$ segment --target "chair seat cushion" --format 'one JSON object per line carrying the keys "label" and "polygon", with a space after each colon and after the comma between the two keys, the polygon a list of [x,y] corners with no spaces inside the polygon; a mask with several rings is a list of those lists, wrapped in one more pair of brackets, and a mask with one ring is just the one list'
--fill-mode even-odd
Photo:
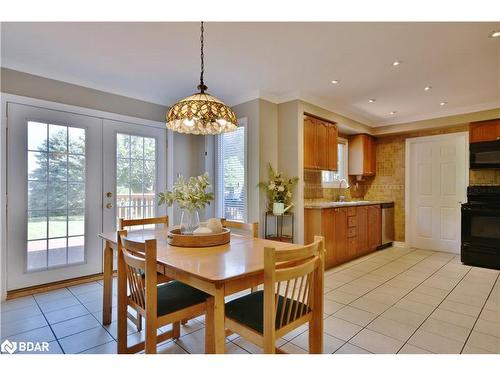
{"label": "chair seat cushion", "polygon": [[178,281],[172,281],[167,283],[158,285],[157,290],[157,312],[158,316],[164,315],[204,302],[209,295],[204,292]]}
{"label": "chair seat cushion", "polygon": [[[263,334],[263,319],[264,297],[263,291],[257,291],[231,301],[225,304],[225,313],[227,317],[236,321],[262,334]],[[284,297],[280,295],[279,297],[275,325],[276,329],[280,328],[279,325],[281,317],[280,313],[283,305],[285,302],[285,311],[283,320],[286,321],[290,307],[292,308],[290,322],[294,320],[292,315],[296,313],[296,304],[298,304],[297,309],[297,317],[301,316],[300,312],[308,312],[311,310],[301,303]]]}

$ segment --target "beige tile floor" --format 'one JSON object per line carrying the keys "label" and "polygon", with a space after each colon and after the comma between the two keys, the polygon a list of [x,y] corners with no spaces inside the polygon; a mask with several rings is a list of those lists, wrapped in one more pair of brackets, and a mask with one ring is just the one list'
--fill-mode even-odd
{"label": "beige tile floor", "polygon": [[[324,352],[338,354],[386,353],[500,353],[500,286],[499,271],[461,265],[458,255],[414,249],[389,248],[326,271],[325,276]],[[5,302],[1,306],[1,338],[13,341],[48,341],[51,353],[116,353],[116,308],[113,309],[113,323],[107,326],[101,325],[102,299],[102,286],[100,282],[93,282],[42,294],[38,294]],[[158,353],[204,353],[204,319],[200,316],[183,326],[180,339],[159,345]],[[306,324],[277,341],[278,346],[290,353],[307,353],[308,334]],[[226,349],[228,353],[261,353],[260,349],[236,334],[227,338]],[[138,333],[130,323],[129,328],[129,342],[133,343],[143,339],[143,332]]]}

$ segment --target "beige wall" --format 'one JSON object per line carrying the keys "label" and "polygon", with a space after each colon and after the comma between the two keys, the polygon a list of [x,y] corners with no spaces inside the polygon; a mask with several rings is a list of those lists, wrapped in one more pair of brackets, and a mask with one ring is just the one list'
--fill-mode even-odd
{"label": "beige wall", "polygon": [[262,99],[256,99],[232,107],[238,118],[247,118],[247,165],[248,169],[247,173],[248,177],[248,222],[259,222],[261,236],[264,234],[264,213],[266,209],[267,199],[265,193],[260,190],[257,186],[258,182],[267,179],[267,166],[269,162],[276,167],[278,163],[278,106],[275,104]]}
{"label": "beige wall", "polygon": [[1,68],[1,92],[50,101],[65,104],[98,110],[145,119],[156,121],[165,121],[165,115],[168,107],[131,98],[59,81],[5,68]]}

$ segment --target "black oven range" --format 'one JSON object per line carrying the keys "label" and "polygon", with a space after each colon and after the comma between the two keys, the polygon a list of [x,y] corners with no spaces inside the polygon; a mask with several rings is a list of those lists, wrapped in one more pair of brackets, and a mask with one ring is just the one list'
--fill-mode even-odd
{"label": "black oven range", "polygon": [[469,186],[467,190],[468,202],[462,205],[462,226],[461,235],[462,239],[461,250],[461,260],[464,264],[496,269],[500,269],[500,186]]}

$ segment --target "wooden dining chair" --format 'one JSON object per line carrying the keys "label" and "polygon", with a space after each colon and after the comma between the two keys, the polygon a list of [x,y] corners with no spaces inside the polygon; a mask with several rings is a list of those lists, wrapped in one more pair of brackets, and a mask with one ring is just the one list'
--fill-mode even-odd
{"label": "wooden dining chair", "polygon": [[[178,338],[180,334],[180,321],[201,315],[206,313],[206,347],[209,347],[211,335],[213,331],[213,297],[204,292],[178,281],[173,281],[158,285],[157,272],[157,244],[155,239],[138,242],[127,240],[127,231],[118,231],[118,353],[134,353],[144,349],[146,354],[156,353],[157,344],[171,338]],[[145,317],[145,341],[129,347],[127,341],[127,306],[131,306]],[[158,328],[162,327],[172,323],[172,329],[159,335],[157,333]],[[145,272],[145,277],[141,276]]]}
{"label": "wooden dining chair", "polygon": [[309,353],[322,353],[323,339],[323,288],[324,266],[324,241],[323,237],[316,236],[314,242],[309,245],[280,250],[273,248],[264,248],[264,290],[255,292],[233,300],[225,304],[225,326],[228,332],[233,332],[263,348],[265,354],[272,354],[282,351],[275,347],[276,340],[291,331],[304,324],[309,322]]}
{"label": "wooden dining chair", "polygon": [[165,228],[168,228],[169,224],[169,218],[166,214],[166,216],[154,217],[150,218],[134,219],[128,219],[120,218],[119,221],[119,228],[120,230],[124,230],[124,229],[136,226],[140,226],[156,224],[163,224]]}
{"label": "wooden dining chair", "polygon": [[258,226],[258,222],[251,223],[247,223],[236,221],[229,220],[222,218],[221,220],[222,226],[227,228],[236,229],[237,234],[238,233],[247,233],[251,236],[256,238],[259,237]]}
{"label": "wooden dining chair", "polygon": [[[149,225],[162,224],[164,228],[168,228],[169,222],[169,218],[166,214],[166,216],[155,217],[149,218],[133,219],[129,219],[119,218],[119,229],[122,230],[133,227]],[[128,315],[129,319],[135,324],[138,331],[142,331],[142,317],[138,310],[135,317],[129,311]],[[173,280],[165,275],[158,273],[158,283],[162,283],[167,282]]]}

